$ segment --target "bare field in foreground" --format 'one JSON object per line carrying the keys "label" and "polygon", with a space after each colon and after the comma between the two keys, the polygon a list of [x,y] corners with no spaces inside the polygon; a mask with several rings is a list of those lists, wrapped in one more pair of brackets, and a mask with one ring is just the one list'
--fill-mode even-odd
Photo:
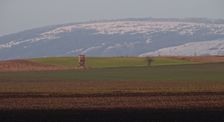
{"label": "bare field in foreground", "polygon": [[129,108],[136,109],[184,109],[182,110],[189,109],[224,109],[224,92],[194,92],[190,93],[128,93],[94,94],[50,94],[46,93],[38,94],[23,94],[25,93],[19,94],[20,93],[15,94],[9,93],[11,94],[0,94],[0,110],[21,110],[26,109],[39,110],[62,109],[60,110],[67,109],[72,109],[77,110],[84,109],[82,110],[89,109],[131,109]]}

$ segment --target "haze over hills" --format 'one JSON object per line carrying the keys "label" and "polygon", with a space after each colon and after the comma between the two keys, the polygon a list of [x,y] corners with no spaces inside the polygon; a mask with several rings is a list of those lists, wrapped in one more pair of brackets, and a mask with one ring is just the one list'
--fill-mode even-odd
{"label": "haze over hills", "polygon": [[28,30],[21,32],[3,36],[0,36],[0,60],[23,58],[28,58],[52,56],[72,56],[81,54],[85,54],[89,56],[155,56],[159,55],[180,56],[207,55],[224,55],[224,20],[213,20],[197,18],[185,19],[159,19],[150,18],[146,19],[135,19],[113,20],[79,23],[75,23],[60,25],[49,26],[35,29]]}

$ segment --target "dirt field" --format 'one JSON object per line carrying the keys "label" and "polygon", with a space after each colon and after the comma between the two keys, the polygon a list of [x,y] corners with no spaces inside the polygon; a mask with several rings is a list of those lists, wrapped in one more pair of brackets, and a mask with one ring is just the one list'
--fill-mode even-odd
{"label": "dirt field", "polygon": [[46,110],[53,109],[124,109],[128,108],[143,109],[204,109],[202,108],[211,109],[224,109],[224,92],[193,92],[191,93],[127,93],[93,94],[58,94],[38,93],[40,94],[34,93],[12,93],[8,93],[0,94],[0,109],[2,110],[6,109],[7,110],[14,109],[12,110],[19,109],[38,109],[42,110],[42,109]]}
{"label": "dirt field", "polygon": [[223,114],[224,102],[224,93],[220,92],[212,93],[213,92],[204,93],[206,92],[196,93],[130,93],[100,94],[52,94],[44,93],[34,94],[30,93],[26,94],[22,93],[8,93],[0,94],[0,121],[5,121],[9,122],[14,121],[28,121],[37,122],[44,121],[48,122],[65,121],[102,121],[106,122],[123,121],[135,122],[142,121],[179,121],[183,122],[196,121],[210,121],[215,122],[224,120]]}
{"label": "dirt field", "polygon": [[59,67],[48,65],[38,63],[26,60],[10,60],[8,61],[0,61],[0,72],[16,71],[46,71],[57,70],[61,70],[64,68],[60,67]]}

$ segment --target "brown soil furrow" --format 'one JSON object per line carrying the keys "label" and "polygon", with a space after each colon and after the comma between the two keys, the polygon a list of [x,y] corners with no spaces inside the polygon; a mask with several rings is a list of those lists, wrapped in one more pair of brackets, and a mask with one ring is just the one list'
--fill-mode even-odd
{"label": "brown soil furrow", "polygon": [[224,95],[220,96],[212,95],[205,96],[207,95],[199,95],[197,96],[139,96],[127,97],[123,96],[95,97],[77,97],[69,98],[71,97],[65,98],[67,97],[58,98],[60,97],[40,98],[6,98],[0,99],[0,110],[9,109],[15,109],[13,110],[20,109],[99,109],[103,108],[107,109],[120,108],[139,108],[162,109],[189,109],[204,108],[208,109],[211,108],[215,108],[224,109]]}
{"label": "brown soil furrow", "polygon": [[224,92],[184,92],[180,93],[164,92],[158,92],[140,93],[120,93],[115,92],[111,93],[102,93],[86,94],[82,94],[58,93],[0,93],[0,99],[9,98],[81,98],[90,97],[88,98],[95,97],[162,97],[183,96],[224,96]]}

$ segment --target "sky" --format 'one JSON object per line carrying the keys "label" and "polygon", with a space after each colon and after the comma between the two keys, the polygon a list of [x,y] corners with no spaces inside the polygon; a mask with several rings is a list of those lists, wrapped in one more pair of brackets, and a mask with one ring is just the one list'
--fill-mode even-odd
{"label": "sky", "polygon": [[196,17],[224,19],[224,0],[0,0],[0,36],[25,30],[49,25],[62,24],[74,22],[83,22],[87,21],[116,19],[131,18],[146,18],[150,17],[161,18],[181,18]]}

